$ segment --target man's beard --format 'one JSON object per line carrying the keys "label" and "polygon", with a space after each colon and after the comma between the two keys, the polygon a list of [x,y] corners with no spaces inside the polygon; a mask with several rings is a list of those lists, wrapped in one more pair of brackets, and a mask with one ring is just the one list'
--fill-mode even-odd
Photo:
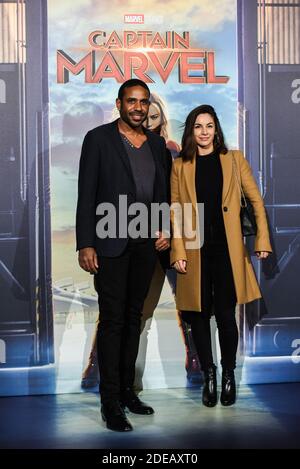
{"label": "man's beard", "polygon": [[[147,117],[147,114],[139,113],[135,113],[133,112],[128,115],[126,112],[122,111],[122,107],[120,110],[120,116],[124,122],[126,122],[131,128],[135,128],[140,127]],[[141,116],[142,118],[140,121],[136,122],[130,120],[130,116],[133,114],[137,114]]]}

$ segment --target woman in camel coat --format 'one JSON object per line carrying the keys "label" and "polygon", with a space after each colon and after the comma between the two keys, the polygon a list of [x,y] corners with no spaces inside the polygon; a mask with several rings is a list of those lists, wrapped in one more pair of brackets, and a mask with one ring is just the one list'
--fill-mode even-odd
{"label": "woman in camel coat", "polygon": [[[171,245],[171,262],[177,271],[176,305],[183,313],[184,319],[191,324],[193,337],[205,379],[202,398],[203,404],[210,407],[217,404],[216,377],[216,368],[213,362],[210,333],[210,316],[215,315],[218,328],[221,352],[222,376],[221,404],[229,406],[235,402],[236,397],[234,373],[238,336],[235,314],[235,304],[244,304],[262,297],[248,253],[243,241],[240,218],[241,198],[241,187],[253,205],[257,226],[257,235],[255,241],[255,251],[258,259],[264,259],[272,252],[263,202],[250,167],[240,151],[228,151],[217,115],[211,106],[203,105],[193,110],[187,118],[183,135],[181,156],[173,162],[171,180],[172,218],[173,237]],[[195,230],[198,219],[203,229],[198,237],[191,238],[191,230]],[[190,204],[191,211],[185,214],[183,204]]]}

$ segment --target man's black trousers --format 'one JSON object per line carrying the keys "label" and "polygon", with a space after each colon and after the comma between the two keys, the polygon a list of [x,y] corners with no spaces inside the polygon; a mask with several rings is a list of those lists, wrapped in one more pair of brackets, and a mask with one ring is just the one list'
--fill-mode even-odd
{"label": "man's black trousers", "polygon": [[154,271],[157,255],[153,239],[137,240],[130,239],[124,252],[119,257],[99,257],[99,266],[98,273],[95,277],[95,283],[99,298],[99,321],[97,342],[100,377],[100,391],[102,403],[118,400],[123,390],[133,386],[135,373],[135,364],[138,352],[141,322],[141,317],[144,301],[146,297]]}

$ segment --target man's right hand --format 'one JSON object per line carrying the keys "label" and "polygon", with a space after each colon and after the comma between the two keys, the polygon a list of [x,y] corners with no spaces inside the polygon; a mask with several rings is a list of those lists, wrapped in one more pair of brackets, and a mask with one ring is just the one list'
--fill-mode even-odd
{"label": "man's right hand", "polygon": [[92,274],[97,274],[99,266],[98,261],[97,255],[95,249],[92,247],[86,247],[88,248],[83,248],[79,250],[78,259],[80,267],[84,270],[91,273]]}

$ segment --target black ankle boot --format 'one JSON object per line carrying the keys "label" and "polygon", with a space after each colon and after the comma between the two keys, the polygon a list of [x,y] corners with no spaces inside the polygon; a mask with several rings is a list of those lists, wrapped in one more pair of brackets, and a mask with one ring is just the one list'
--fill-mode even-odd
{"label": "black ankle boot", "polygon": [[210,407],[214,407],[217,403],[217,386],[216,371],[216,367],[217,366],[213,365],[203,372],[204,374],[204,383],[202,397],[202,401],[205,406]]}
{"label": "black ankle boot", "polygon": [[223,406],[230,406],[234,404],[236,400],[236,386],[235,381],[234,370],[232,370],[224,369],[222,373],[222,389],[220,401]]}

